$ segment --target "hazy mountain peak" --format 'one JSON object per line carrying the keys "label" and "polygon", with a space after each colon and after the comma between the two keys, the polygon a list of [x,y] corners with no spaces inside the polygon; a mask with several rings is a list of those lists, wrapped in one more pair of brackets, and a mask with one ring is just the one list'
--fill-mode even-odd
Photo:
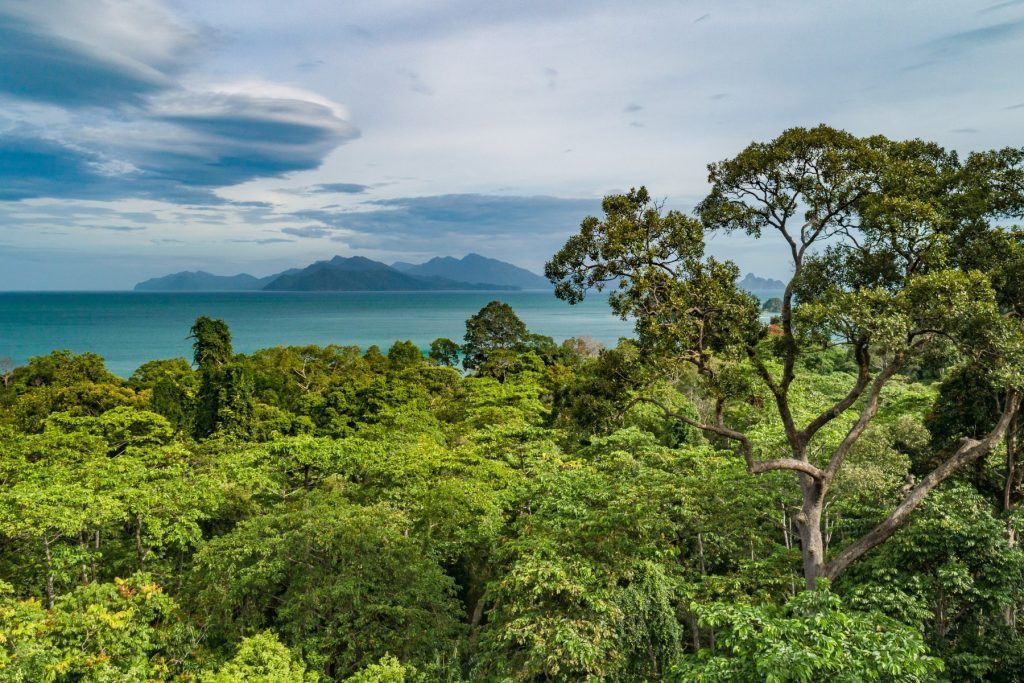
{"label": "hazy mountain peak", "polygon": [[440,277],[465,282],[489,283],[525,289],[547,289],[551,287],[546,279],[528,270],[500,260],[486,257],[476,253],[469,253],[460,259],[452,256],[439,256],[417,265],[398,262],[392,266],[405,273],[429,277]]}
{"label": "hazy mountain peak", "polygon": [[743,279],[738,282],[738,286],[742,289],[755,293],[762,292],[782,292],[786,286],[782,281],[774,279],[760,277],[751,273],[747,273]]}

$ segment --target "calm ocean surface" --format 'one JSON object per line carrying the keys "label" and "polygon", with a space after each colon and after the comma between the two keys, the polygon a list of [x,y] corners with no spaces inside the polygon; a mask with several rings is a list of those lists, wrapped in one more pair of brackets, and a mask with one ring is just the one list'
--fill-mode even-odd
{"label": "calm ocean surface", "polygon": [[593,296],[577,306],[569,306],[548,292],[342,292],[320,293],[254,292],[192,293],[104,292],[0,293],[0,358],[7,357],[22,365],[29,357],[60,349],[96,352],[105,358],[110,371],[125,377],[146,360],[183,356],[191,359],[191,345],[187,335],[193,320],[200,315],[223,318],[231,328],[236,352],[245,352],[276,345],[335,344],[367,347],[377,343],[384,351],[393,341],[409,339],[424,348],[436,337],[448,337],[460,342],[464,332],[464,321],[491,300],[498,299],[510,304],[533,332],[554,337],[558,341],[575,336],[587,336],[612,346],[620,336],[632,336],[632,325],[611,315],[605,296]]}

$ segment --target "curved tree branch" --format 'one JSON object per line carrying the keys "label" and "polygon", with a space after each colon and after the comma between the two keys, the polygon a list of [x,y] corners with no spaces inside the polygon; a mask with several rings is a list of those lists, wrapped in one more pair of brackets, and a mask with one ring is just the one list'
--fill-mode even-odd
{"label": "curved tree branch", "polygon": [[890,538],[906,521],[910,515],[931,490],[963,466],[976,460],[991,451],[1003,437],[1013,416],[1021,403],[1021,394],[1014,392],[1009,398],[999,420],[993,430],[981,440],[965,439],[956,452],[930,473],[912,490],[889,516],[869,532],[847,547],[825,565],[823,575],[831,579],[839,575],[853,562],[867,552]]}
{"label": "curved tree branch", "polygon": [[809,462],[793,458],[781,458],[759,461],[754,458],[754,452],[752,443],[747,435],[719,424],[705,424],[681,414],[673,411],[656,399],[644,397],[636,397],[624,407],[623,412],[639,403],[647,403],[658,407],[666,417],[676,419],[695,428],[721,436],[739,443],[743,452],[748,472],[752,474],[763,473],[776,470],[788,470],[803,473],[818,481],[822,480],[825,473]]}
{"label": "curved tree branch", "polygon": [[804,443],[808,443],[819,430],[848,409],[857,401],[867,387],[870,381],[870,357],[865,343],[859,341],[853,350],[858,364],[858,376],[854,385],[846,395],[832,406],[812,420],[800,433]]}

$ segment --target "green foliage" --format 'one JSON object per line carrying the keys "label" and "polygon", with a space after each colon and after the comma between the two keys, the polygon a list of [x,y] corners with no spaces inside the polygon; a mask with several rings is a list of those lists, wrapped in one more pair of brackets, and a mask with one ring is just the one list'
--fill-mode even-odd
{"label": "green foliage", "polygon": [[126,580],[80,587],[60,598],[49,611],[35,599],[18,599],[6,594],[0,595],[0,679],[7,681],[79,681],[93,683],[119,681],[143,683],[162,679],[175,672],[173,660],[187,653],[187,634],[174,621],[177,608],[174,601],[144,575],[137,575]]}
{"label": "green foliage", "polygon": [[824,586],[817,590],[801,592],[783,607],[728,604],[692,605],[701,626],[715,629],[716,641],[714,649],[706,649],[688,657],[675,673],[679,680],[708,682],[719,681],[766,681],[774,683],[821,681],[921,681],[938,680],[943,668],[941,661],[929,656],[920,632],[897,621],[877,613],[851,611]]}
{"label": "green foliage", "polygon": [[287,647],[280,643],[276,635],[271,632],[262,632],[251,637],[243,638],[234,657],[215,672],[202,674],[199,679],[200,683],[316,683],[320,678],[314,673],[307,673],[305,666],[293,656]]}
{"label": "green foliage", "polygon": [[282,635],[314,668],[330,676],[345,676],[391,652],[405,660],[430,663],[450,655],[449,641],[457,634],[457,608],[452,599],[453,584],[442,570],[433,551],[408,535],[410,525],[406,516],[384,504],[364,506],[348,502],[339,490],[313,491],[242,522],[234,531],[211,541],[199,551],[194,579],[200,605],[209,611],[211,633],[230,642],[246,633],[270,627]]}
{"label": "green foliage", "polygon": [[190,331],[190,336],[193,340],[194,363],[202,370],[221,367],[233,357],[231,335],[227,325],[223,320],[200,316],[195,321]]}
{"label": "green foliage", "polygon": [[390,655],[386,655],[377,663],[369,665],[352,676],[345,679],[345,683],[411,683],[425,679],[418,674],[415,668],[401,663],[398,659]]}
{"label": "green foliage", "polygon": [[489,355],[497,351],[515,352],[523,349],[526,344],[529,333],[525,325],[508,304],[498,301],[492,301],[466,321],[466,331],[462,348],[463,354],[463,365],[468,370],[476,370],[486,361]]}
{"label": "green foliage", "polygon": [[455,342],[450,339],[444,338],[438,338],[431,342],[429,352],[429,359],[439,365],[453,367],[458,364],[461,347]]}
{"label": "green foliage", "polygon": [[411,341],[399,341],[392,345],[388,352],[387,357],[392,369],[397,370],[402,370],[421,365],[424,361],[423,355],[419,348]]}

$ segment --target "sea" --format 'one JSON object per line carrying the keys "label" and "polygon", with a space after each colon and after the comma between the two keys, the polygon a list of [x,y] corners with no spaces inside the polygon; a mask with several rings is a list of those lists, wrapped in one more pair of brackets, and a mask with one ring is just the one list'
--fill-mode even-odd
{"label": "sea", "polygon": [[605,295],[589,295],[585,301],[571,307],[548,291],[476,291],[468,292],[232,292],[201,293],[125,292],[0,292],[0,359],[10,358],[16,366],[57,349],[96,353],[104,357],[108,370],[124,378],[148,360],[191,356],[190,326],[201,315],[223,319],[230,327],[236,352],[248,352],[279,345],[356,345],[364,349],[377,344],[384,352],[396,340],[411,340],[425,350],[433,339],[444,336],[460,342],[465,332],[465,320],[493,299],[509,303],[532,332],[553,337],[556,341],[585,336],[613,347],[621,337],[633,336],[632,324],[613,316]]}

